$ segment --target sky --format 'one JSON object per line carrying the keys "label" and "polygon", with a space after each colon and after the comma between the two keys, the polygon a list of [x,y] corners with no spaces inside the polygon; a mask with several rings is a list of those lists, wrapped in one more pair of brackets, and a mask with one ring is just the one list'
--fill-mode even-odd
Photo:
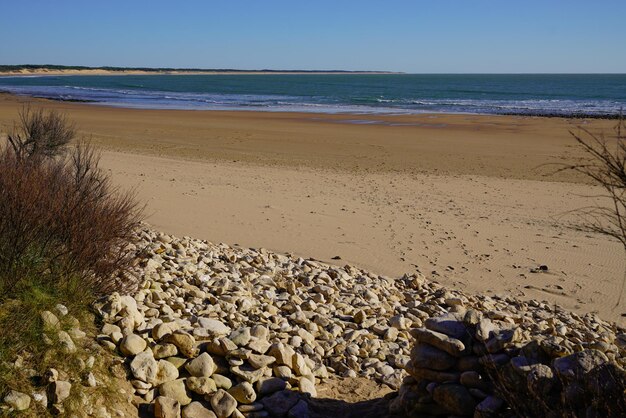
{"label": "sky", "polygon": [[522,1],[498,0],[366,0],[300,1],[294,0],[146,1],[0,0],[0,64],[50,64],[69,65],[255,69],[382,70],[418,73],[626,73],[626,0],[526,0]]}

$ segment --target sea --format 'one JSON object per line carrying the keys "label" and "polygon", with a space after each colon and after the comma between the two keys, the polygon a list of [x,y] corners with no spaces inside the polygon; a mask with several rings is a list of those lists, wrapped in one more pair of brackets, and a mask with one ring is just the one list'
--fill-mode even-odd
{"label": "sea", "polygon": [[617,117],[626,107],[626,74],[353,74],[347,73],[325,74],[294,74],[113,75],[11,76],[0,77],[0,91],[49,99],[84,102],[107,106],[154,109],[282,111],[361,114],[378,113],[399,114],[434,113],[498,114],[579,117]]}

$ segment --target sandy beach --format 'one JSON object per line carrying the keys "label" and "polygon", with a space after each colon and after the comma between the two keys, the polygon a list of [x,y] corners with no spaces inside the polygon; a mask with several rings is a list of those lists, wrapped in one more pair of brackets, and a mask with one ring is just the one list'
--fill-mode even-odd
{"label": "sandy beach", "polygon": [[[474,115],[344,115],[256,112],[131,110],[73,103],[35,100],[38,104],[63,111],[76,122],[79,133],[103,150],[102,164],[121,188],[135,188],[139,198],[147,203],[148,223],[165,232],[251,247],[262,247],[339,264],[354,264],[385,275],[394,276],[417,271],[442,284],[467,291],[548,300],[580,313],[598,312],[602,318],[624,323],[625,306],[615,307],[625,266],[620,244],[604,237],[575,230],[576,218],[569,212],[594,202],[589,197],[599,191],[571,173],[551,174],[559,163],[568,162],[580,155],[569,132],[579,125],[609,133],[614,121]],[[0,94],[0,124],[3,132],[9,130],[25,98]],[[547,273],[531,273],[538,265],[547,265]]]}

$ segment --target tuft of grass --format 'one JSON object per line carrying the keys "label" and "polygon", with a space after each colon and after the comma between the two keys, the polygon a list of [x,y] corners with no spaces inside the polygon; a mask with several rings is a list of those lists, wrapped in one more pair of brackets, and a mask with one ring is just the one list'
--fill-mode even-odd
{"label": "tuft of grass", "polygon": [[[63,404],[67,415],[85,416],[85,404],[91,408],[114,406],[127,412],[129,417],[135,413],[130,402],[132,391],[126,378],[124,369],[111,370],[115,365],[115,356],[95,342],[98,333],[97,322],[91,306],[95,296],[83,287],[79,278],[65,280],[63,286],[57,285],[55,281],[33,277],[22,280],[11,296],[4,295],[0,297],[0,402],[10,390],[16,390],[30,395],[35,392],[45,392],[46,386],[41,378],[48,368],[54,368],[65,374],[72,384],[71,396]],[[49,332],[44,329],[40,314],[46,310],[53,312],[60,319],[60,330],[68,331],[78,323],[87,336],[83,339],[73,339],[78,350],[69,355],[61,351],[55,331]],[[31,400],[31,407],[18,416],[37,417],[51,416],[50,410]],[[93,372],[99,385],[94,388],[83,386],[82,379],[89,372]],[[90,355],[96,359],[95,366],[87,371],[83,365]],[[69,315],[61,316],[55,308],[58,303],[68,307]],[[51,345],[46,344],[44,336],[53,341]],[[125,392],[120,392],[120,388],[125,388]]]}
{"label": "tuft of grass", "polygon": [[43,325],[40,315],[42,311],[48,310],[54,312],[57,304],[64,304],[81,323],[88,323],[89,312],[90,308],[88,304],[91,298],[85,289],[81,289],[77,284],[60,286],[53,285],[51,281],[33,278],[22,280],[19,286],[11,294],[0,297],[0,327],[2,338],[0,338],[0,399],[4,396],[9,389],[19,390],[14,386],[28,386],[28,381],[20,382],[15,379],[24,371],[12,366],[19,357],[34,367],[36,372],[43,373],[48,365],[44,360],[45,354],[49,347],[45,344],[43,336],[44,332]]}

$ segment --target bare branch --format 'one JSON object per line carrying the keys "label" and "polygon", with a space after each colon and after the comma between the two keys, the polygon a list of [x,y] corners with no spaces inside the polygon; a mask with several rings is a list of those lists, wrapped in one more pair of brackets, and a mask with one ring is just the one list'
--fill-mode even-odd
{"label": "bare branch", "polygon": [[[611,206],[603,206],[599,205],[588,208],[582,208],[577,211],[583,221],[581,229],[588,231],[612,237],[620,241],[626,253],[626,138],[623,134],[624,130],[624,121],[621,116],[615,128],[615,141],[609,140],[602,134],[596,134],[585,128],[579,127],[579,133],[570,132],[579,145],[586,156],[576,164],[562,166],[557,172],[571,170],[581,173],[597,185],[604,189],[606,198],[611,202]],[[626,274],[623,279],[619,297],[615,306],[620,306],[626,281]]]}
{"label": "bare branch", "polygon": [[75,126],[63,115],[53,110],[47,111],[40,109],[33,110],[29,106],[25,106],[19,113],[19,124],[8,137],[8,141],[15,155],[20,159],[32,158],[53,157],[57,156],[63,153],[64,149],[75,136]]}

